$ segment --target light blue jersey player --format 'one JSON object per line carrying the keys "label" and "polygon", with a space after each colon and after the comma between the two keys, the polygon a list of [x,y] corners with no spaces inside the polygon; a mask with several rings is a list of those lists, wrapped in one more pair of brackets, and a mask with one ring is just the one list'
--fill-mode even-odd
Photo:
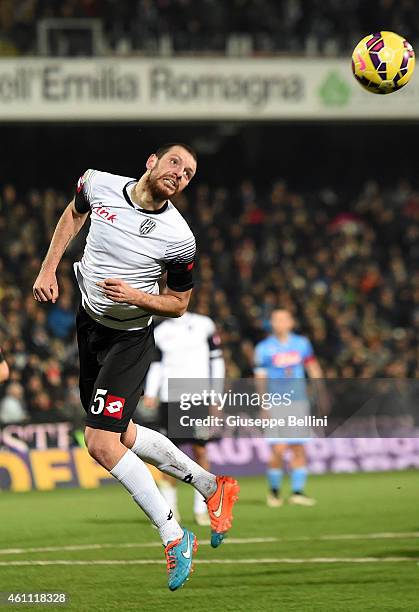
{"label": "light blue jersey player", "polygon": [[[312,345],[307,338],[292,331],[295,324],[292,314],[288,311],[283,309],[277,309],[272,312],[271,319],[272,334],[255,346],[255,376],[259,381],[259,387],[262,380],[266,381],[264,386],[267,392],[279,391],[286,379],[298,379],[302,382],[298,386],[298,400],[295,405],[307,412],[309,406],[304,381],[306,372],[310,378],[322,378],[322,370],[314,355]],[[304,490],[308,475],[306,454],[304,444],[308,438],[268,438],[271,449],[271,455],[267,472],[269,487],[267,502],[269,507],[280,507],[283,503],[280,493],[283,477],[284,453],[290,448],[292,456],[290,462],[291,472],[291,487],[292,493],[289,499],[289,503],[309,506],[316,504],[315,500],[305,495]]]}

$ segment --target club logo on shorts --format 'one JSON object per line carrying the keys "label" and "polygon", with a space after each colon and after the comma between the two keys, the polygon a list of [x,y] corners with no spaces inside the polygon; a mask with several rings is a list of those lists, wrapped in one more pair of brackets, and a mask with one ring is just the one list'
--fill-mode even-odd
{"label": "club logo on shorts", "polygon": [[104,410],[103,415],[118,419],[121,419],[123,414],[123,409],[125,402],[125,398],[114,396],[109,394],[106,398],[106,401]]}
{"label": "club logo on shorts", "polygon": [[154,230],[156,226],[156,221],[155,221],[151,219],[144,219],[140,225],[139,232],[140,235],[144,235],[148,234]]}

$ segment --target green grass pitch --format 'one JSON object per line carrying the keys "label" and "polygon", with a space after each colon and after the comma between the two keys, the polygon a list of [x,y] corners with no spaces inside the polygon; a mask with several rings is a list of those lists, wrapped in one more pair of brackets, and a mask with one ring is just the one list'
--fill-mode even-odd
{"label": "green grass pitch", "polygon": [[[198,539],[202,541],[196,556],[195,572],[185,587],[173,594],[167,588],[163,551],[156,532],[122,487],[116,485],[94,490],[61,489],[50,492],[13,493],[2,492],[0,498],[0,591],[66,591],[70,596],[69,606],[30,606],[47,610],[172,612],[189,610],[204,611],[354,612],[419,611],[419,488],[417,471],[390,473],[312,476],[307,491],[319,500],[315,508],[288,506],[273,510],[265,506],[265,482],[262,477],[241,479],[241,493],[229,542],[214,550],[209,547],[207,528],[196,528]],[[183,483],[180,488],[180,508],[185,525],[192,526],[192,489]],[[49,565],[34,565],[33,561],[50,561]],[[29,608],[15,605],[7,609]]]}

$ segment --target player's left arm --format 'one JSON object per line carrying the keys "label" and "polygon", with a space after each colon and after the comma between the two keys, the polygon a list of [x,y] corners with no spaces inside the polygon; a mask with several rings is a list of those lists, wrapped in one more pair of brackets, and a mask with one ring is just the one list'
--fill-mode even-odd
{"label": "player's left arm", "polygon": [[313,356],[310,360],[305,363],[305,368],[309,377],[313,379],[319,379],[323,378],[323,372],[321,367],[316,357],[313,354]]}
{"label": "player's left arm", "polygon": [[109,278],[97,283],[103,290],[106,297],[115,302],[131,304],[140,308],[151,314],[174,318],[182,316],[186,312],[192,292],[192,289],[184,291],[175,291],[167,287],[164,294],[160,295],[153,295],[134,288],[130,285],[120,279],[113,279]]}
{"label": "player's left arm", "polygon": [[307,339],[307,345],[304,357],[304,367],[310,379],[315,379],[316,381],[315,386],[318,399],[318,405],[322,415],[327,415],[330,411],[330,402],[324,379],[323,371],[316,357],[315,356],[311,344]]}

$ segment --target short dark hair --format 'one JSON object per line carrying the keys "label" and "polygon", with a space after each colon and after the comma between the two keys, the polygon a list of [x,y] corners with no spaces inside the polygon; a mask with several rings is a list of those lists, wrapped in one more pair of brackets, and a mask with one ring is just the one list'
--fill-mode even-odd
{"label": "short dark hair", "polygon": [[194,149],[190,145],[183,143],[179,142],[170,143],[164,144],[159,147],[155,153],[158,159],[159,159],[172,148],[177,146],[182,148],[186,150],[194,159],[197,163],[197,155]]}

